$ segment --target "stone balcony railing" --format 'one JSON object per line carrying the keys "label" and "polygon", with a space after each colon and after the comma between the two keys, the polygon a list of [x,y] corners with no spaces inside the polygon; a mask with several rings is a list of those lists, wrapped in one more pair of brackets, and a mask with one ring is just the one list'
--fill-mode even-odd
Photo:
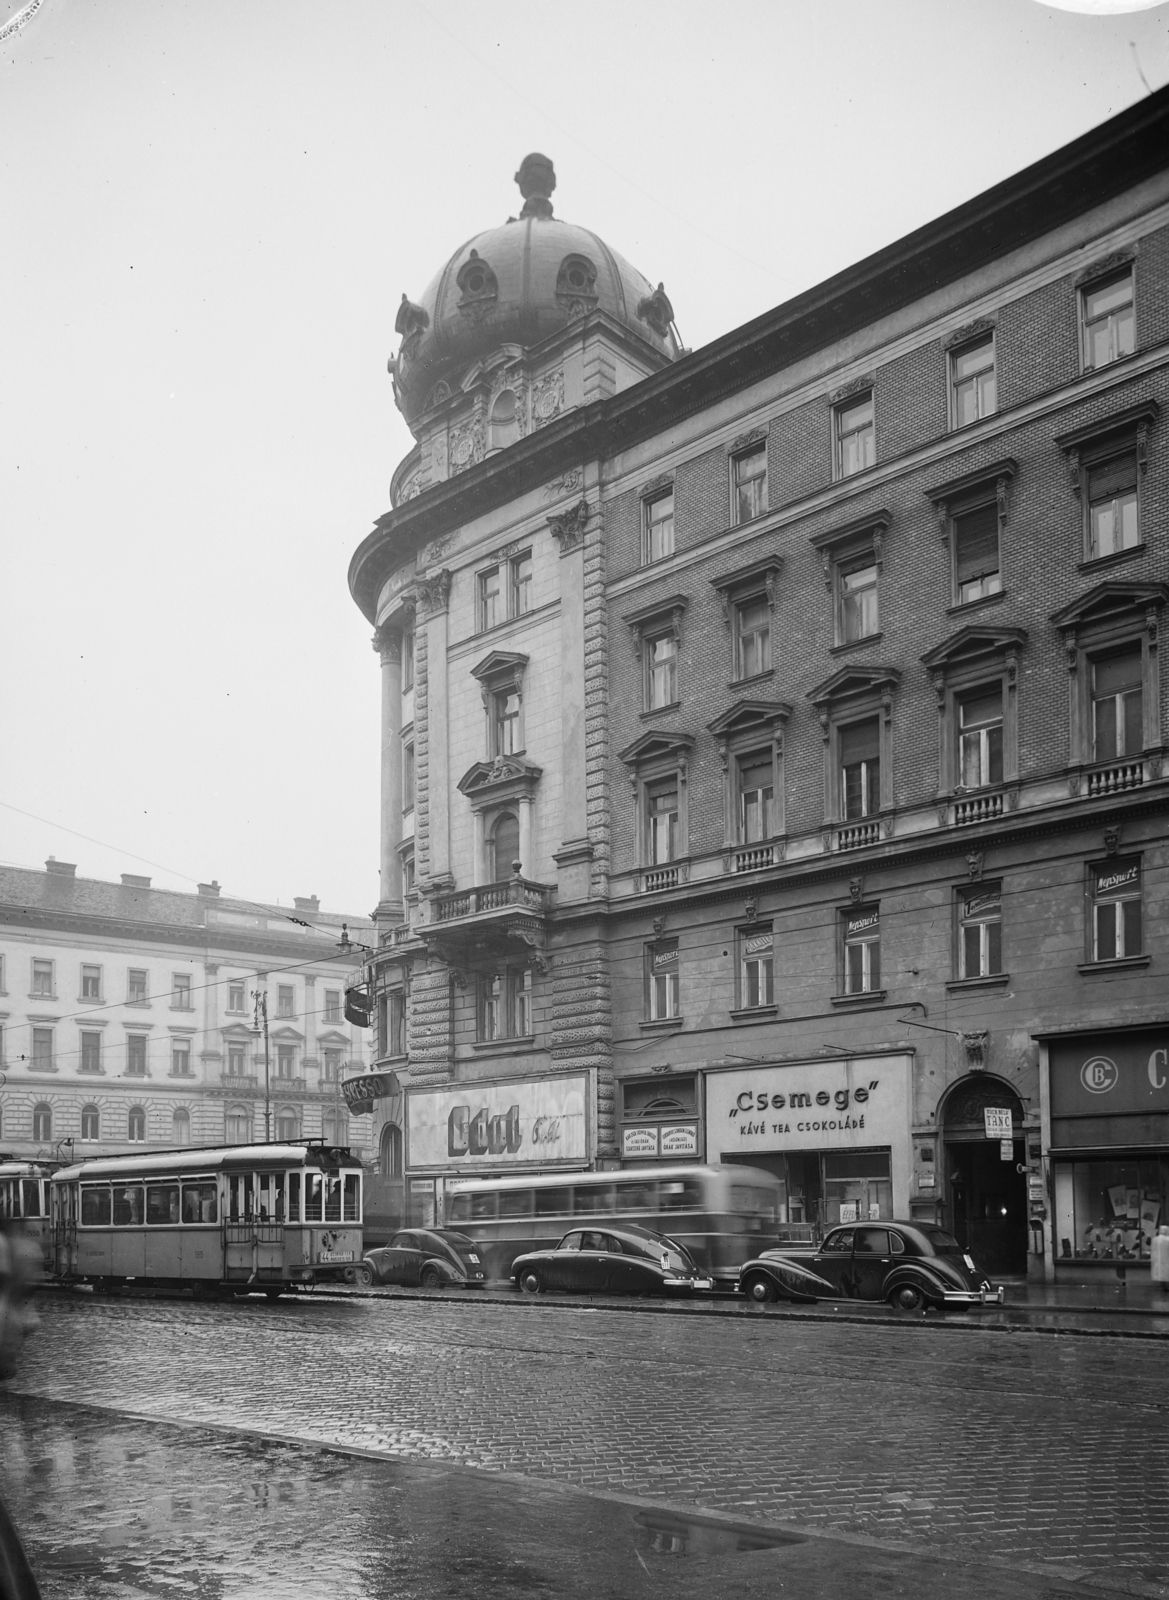
{"label": "stone balcony railing", "polygon": [[220,1075],[220,1083],[226,1088],[238,1090],[253,1090],[258,1087],[258,1077],[252,1074],[234,1074],[223,1070]]}
{"label": "stone balcony railing", "polygon": [[443,923],[516,907],[544,916],[550,908],[551,889],[547,886],[514,876],[509,879],[486,885],[470,887],[464,890],[443,892],[432,896],[433,922]]}

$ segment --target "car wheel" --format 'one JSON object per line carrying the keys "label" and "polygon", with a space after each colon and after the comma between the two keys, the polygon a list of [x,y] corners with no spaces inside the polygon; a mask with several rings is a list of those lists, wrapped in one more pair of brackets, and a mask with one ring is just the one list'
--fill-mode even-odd
{"label": "car wheel", "polygon": [[283,1292],[280,1288],[269,1288],[264,1291],[266,1299],[271,1303],[279,1300]]}
{"label": "car wheel", "polygon": [[372,1266],[363,1262],[356,1267],[353,1280],[356,1286],[367,1289],[373,1287],[375,1283],[375,1275]]}
{"label": "car wheel", "polygon": [[542,1292],[543,1286],[539,1272],[535,1269],[525,1269],[521,1274],[519,1282],[522,1291],[529,1294],[537,1294]]}
{"label": "car wheel", "polygon": [[756,1303],[767,1303],[774,1302],[777,1298],[776,1288],[769,1278],[761,1274],[756,1274],[747,1279],[743,1285],[743,1291],[749,1299]]}
{"label": "car wheel", "polygon": [[435,1289],[442,1287],[442,1277],[438,1269],[432,1264],[428,1264],[422,1268],[420,1280],[422,1288]]}
{"label": "car wheel", "polygon": [[895,1310],[905,1313],[914,1313],[925,1308],[925,1297],[921,1290],[912,1284],[902,1284],[891,1292],[888,1298],[888,1302]]}

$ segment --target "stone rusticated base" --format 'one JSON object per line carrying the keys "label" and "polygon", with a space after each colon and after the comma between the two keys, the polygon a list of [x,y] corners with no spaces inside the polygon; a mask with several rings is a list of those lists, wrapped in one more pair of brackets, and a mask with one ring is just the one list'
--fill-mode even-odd
{"label": "stone rusticated base", "polygon": [[453,1038],[450,976],[445,966],[432,969],[416,969],[411,982],[408,1012],[408,1054],[410,1083],[416,1085],[425,1081],[446,1081],[451,1075],[453,1056]]}
{"label": "stone rusticated base", "polygon": [[614,1078],[611,1049],[612,1032],[610,984],[607,953],[598,942],[581,948],[558,953],[553,970],[552,1059],[559,1068],[575,1067],[595,1070],[597,1086],[597,1156],[610,1157],[616,1154]]}

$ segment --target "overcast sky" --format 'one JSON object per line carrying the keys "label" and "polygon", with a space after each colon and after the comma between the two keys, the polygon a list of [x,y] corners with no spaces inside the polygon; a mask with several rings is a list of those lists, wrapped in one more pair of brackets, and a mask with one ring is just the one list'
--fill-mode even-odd
{"label": "overcast sky", "polygon": [[[385,371],[400,294],[416,297],[464,238],[519,211],[512,175],[531,149],[554,159],[557,214],[590,226],[670,294],[684,342],[696,348],[952,207],[1132,104],[1169,80],[1169,6],[1115,17],[1076,16],[1031,0],[592,1],[586,8],[526,0],[491,9],[474,0],[47,0],[0,48],[0,213],[4,227],[0,442],[3,584],[0,632],[0,860],[38,868],[51,853],[97,878],[139,871],[174,889],[214,877],[239,897],[284,901],[316,892],[327,909],[366,912],[377,902],[378,671],[368,625],[347,595],[347,560],[387,504],[390,474],[411,445]],[[22,8],[0,0],[0,25]]]}

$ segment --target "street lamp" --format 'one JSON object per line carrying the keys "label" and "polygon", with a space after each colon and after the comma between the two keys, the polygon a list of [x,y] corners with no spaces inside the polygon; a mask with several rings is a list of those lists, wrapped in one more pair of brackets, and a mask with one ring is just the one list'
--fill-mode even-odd
{"label": "street lamp", "polygon": [[267,992],[256,989],[253,993],[254,1007],[254,1019],[253,1034],[258,1036],[262,1030],[264,1045],[264,1103],[265,1143],[271,1143],[270,1111],[269,1035],[268,1031]]}

